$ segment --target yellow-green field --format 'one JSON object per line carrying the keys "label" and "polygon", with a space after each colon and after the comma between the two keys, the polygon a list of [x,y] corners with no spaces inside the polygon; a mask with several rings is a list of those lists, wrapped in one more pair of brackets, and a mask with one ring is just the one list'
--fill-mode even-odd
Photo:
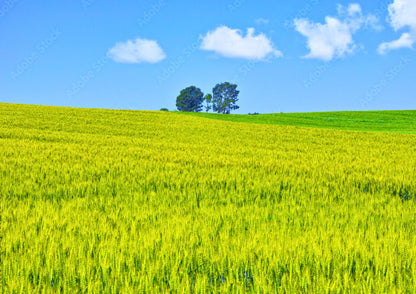
{"label": "yellow-green field", "polygon": [[0,104],[1,290],[5,293],[56,292],[125,293],[230,293],[252,292],[257,293],[338,293],[342,292],[387,293],[416,293],[416,135],[406,134],[360,132],[233,122],[162,112],[79,109]]}

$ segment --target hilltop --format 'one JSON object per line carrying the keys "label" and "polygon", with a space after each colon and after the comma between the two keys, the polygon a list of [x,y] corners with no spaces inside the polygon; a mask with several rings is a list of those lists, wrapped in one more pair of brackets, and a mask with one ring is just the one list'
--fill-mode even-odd
{"label": "hilltop", "polygon": [[309,127],[361,131],[384,132],[416,134],[416,110],[409,110],[407,111],[354,111],[332,112],[289,113],[280,113],[249,115],[227,114],[201,113],[195,113],[189,112],[184,114],[207,118],[237,122],[242,122],[262,124],[269,124],[290,126]]}

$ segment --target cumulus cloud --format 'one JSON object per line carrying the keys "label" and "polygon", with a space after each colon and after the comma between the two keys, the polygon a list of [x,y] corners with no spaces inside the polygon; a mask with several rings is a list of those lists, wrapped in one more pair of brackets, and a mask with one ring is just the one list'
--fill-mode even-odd
{"label": "cumulus cloud", "polygon": [[354,53],[357,47],[352,36],[365,25],[374,29],[380,29],[377,18],[373,15],[363,15],[360,4],[350,4],[348,7],[338,5],[338,17],[333,17],[329,16],[325,17],[325,23],[316,23],[304,18],[294,20],[295,30],[307,38],[307,46],[310,51],[304,58],[313,58],[328,61],[338,57],[342,57],[348,54]]}
{"label": "cumulus cloud", "polygon": [[220,26],[213,31],[209,32],[202,38],[202,42],[200,48],[203,50],[212,51],[227,58],[241,58],[255,60],[263,60],[267,57],[272,56],[279,57],[283,54],[278,50],[274,48],[272,41],[263,34],[254,35],[254,28],[248,28],[246,36],[244,36],[240,30],[228,28],[227,26]]}
{"label": "cumulus cloud", "polygon": [[378,52],[383,55],[392,50],[403,48],[412,48],[413,45],[415,41],[415,37],[408,33],[403,33],[399,39],[394,41],[382,43],[378,48]]}
{"label": "cumulus cloud", "polygon": [[112,48],[108,51],[107,56],[116,62],[123,63],[157,63],[161,61],[166,58],[166,55],[162,49],[156,41],[137,38],[138,39],[118,43]]}
{"label": "cumulus cloud", "polygon": [[337,19],[332,17],[325,17],[326,24],[313,23],[306,19],[296,19],[295,24],[296,30],[303,35],[308,38],[307,42],[307,46],[310,50],[310,53],[303,57],[307,58],[312,58],[321,59],[327,61],[332,60],[335,56],[338,57],[345,55],[347,53],[351,53],[354,51],[355,47],[351,31],[347,24],[343,23]]}
{"label": "cumulus cloud", "polygon": [[416,0],[394,0],[393,4],[390,4],[388,8],[390,20],[391,25],[396,31],[405,28],[409,28],[410,32],[403,33],[400,38],[394,41],[382,43],[379,47],[377,51],[381,54],[385,54],[389,51],[402,48],[412,48],[414,43],[416,43]]}

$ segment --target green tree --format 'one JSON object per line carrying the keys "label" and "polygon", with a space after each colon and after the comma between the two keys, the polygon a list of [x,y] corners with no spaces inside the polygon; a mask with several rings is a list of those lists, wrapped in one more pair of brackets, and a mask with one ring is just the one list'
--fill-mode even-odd
{"label": "green tree", "polygon": [[204,100],[204,95],[202,91],[198,88],[194,86],[189,86],[191,87],[186,88],[181,91],[179,96],[177,97],[176,104],[178,111],[196,112],[200,112],[202,109],[202,104]]}
{"label": "green tree", "polygon": [[227,82],[223,82],[225,83],[218,84],[213,88],[213,92],[212,103],[213,111],[218,113],[229,114],[231,110],[235,110],[239,108],[239,106],[235,104],[238,100],[238,95],[240,91],[236,90],[237,86],[236,84],[231,84]]}
{"label": "green tree", "polygon": [[211,107],[212,100],[212,96],[211,94],[207,94],[204,99],[206,103],[205,108],[206,112],[210,112],[208,111],[210,110],[212,106]]}

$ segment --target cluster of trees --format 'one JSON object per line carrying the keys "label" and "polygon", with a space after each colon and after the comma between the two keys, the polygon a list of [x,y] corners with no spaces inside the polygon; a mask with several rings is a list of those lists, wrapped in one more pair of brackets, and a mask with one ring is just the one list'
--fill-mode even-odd
{"label": "cluster of trees", "polygon": [[211,109],[215,112],[219,113],[228,114],[233,110],[240,108],[237,104],[239,91],[236,89],[238,85],[225,82],[224,83],[218,84],[212,89],[212,94],[208,94],[204,96],[204,93],[198,88],[194,86],[191,86],[182,90],[176,100],[176,106],[179,111],[196,112],[201,112],[204,107],[206,112],[210,111]]}

